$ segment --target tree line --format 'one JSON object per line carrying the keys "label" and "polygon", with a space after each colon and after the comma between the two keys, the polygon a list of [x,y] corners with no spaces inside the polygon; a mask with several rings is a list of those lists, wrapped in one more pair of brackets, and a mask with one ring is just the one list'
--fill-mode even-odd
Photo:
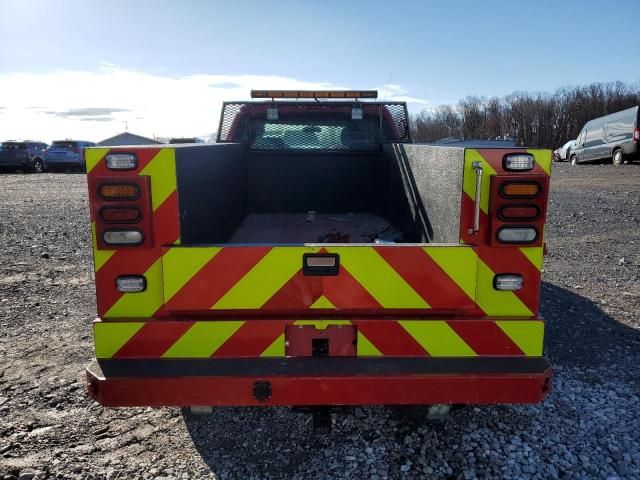
{"label": "tree line", "polygon": [[576,137],[587,121],[640,104],[640,82],[632,84],[618,81],[606,83],[593,83],[585,86],[567,87],[561,88],[552,93],[533,93],[518,91],[502,97],[493,97],[469,96],[459,101],[457,105],[441,105],[432,110],[424,110],[412,118],[412,136],[415,142],[433,142],[449,137],[465,140],[490,139],[512,139],[519,146],[555,148]]}

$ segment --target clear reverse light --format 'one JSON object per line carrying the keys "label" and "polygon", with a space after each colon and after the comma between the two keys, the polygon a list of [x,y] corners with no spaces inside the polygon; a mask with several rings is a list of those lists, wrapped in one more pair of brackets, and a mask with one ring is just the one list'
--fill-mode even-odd
{"label": "clear reverse light", "polygon": [[504,243],[530,243],[535,241],[537,237],[537,232],[534,228],[526,227],[516,227],[514,228],[502,228],[498,233],[498,240]]}
{"label": "clear reverse light", "polygon": [[103,239],[106,244],[113,245],[137,245],[142,243],[143,239],[142,233],[137,230],[108,230],[103,233]]}
{"label": "clear reverse light", "polygon": [[137,158],[135,154],[131,153],[113,153],[106,155],[106,164],[108,169],[115,170],[131,170],[137,168]]}
{"label": "clear reverse light", "polygon": [[504,169],[512,171],[524,171],[531,170],[534,165],[534,156],[530,154],[507,154],[504,159]]}
{"label": "clear reverse light", "polygon": [[146,290],[146,279],[144,276],[134,275],[126,275],[117,277],[116,282],[116,287],[119,292],[124,293],[137,293],[142,292]]}
{"label": "clear reverse light", "polygon": [[513,274],[499,274],[494,277],[494,287],[496,290],[507,291],[514,291],[521,290],[523,286],[523,278],[521,275]]}

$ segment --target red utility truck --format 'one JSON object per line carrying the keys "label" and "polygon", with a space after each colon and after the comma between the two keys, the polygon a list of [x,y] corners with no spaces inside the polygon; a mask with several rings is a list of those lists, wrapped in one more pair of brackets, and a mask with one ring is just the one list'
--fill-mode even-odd
{"label": "red utility truck", "polygon": [[228,102],[223,105],[217,144],[91,148],[86,151],[98,310],[94,326],[96,360],[87,368],[89,394],[104,406],[321,406],[374,404],[412,404],[435,405],[540,402],[550,388],[550,366],[543,357],[544,322],[538,313],[551,156],[550,150],[441,147],[411,143],[406,104],[377,101],[373,91],[253,91],[251,102]]}

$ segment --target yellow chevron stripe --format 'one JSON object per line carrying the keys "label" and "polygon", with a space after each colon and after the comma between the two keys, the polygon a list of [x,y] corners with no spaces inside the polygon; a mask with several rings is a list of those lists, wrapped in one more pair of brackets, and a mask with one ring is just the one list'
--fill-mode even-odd
{"label": "yellow chevron stripe", "polygon": [[107,261],[115,254],[115,250],[99,250],[98,247],[96,232],[96,223],[91,221],[92,239],[94,258],[94,269],[97,273]]}
{"label": "yellow chevron stripe", "polygon": [[543,322],[539,321],[519,321],[511,320],[509,321],[496,321],[497,325],[501,328],[506,335],[510,337],[527,356],[542,356],[543,348],[544,326]]}
{"label": "yellow chevron stripe", "polygon": [[109,150],[109,148],[89,148],[84,151],[85,158],[85,162],[87,174],[91,172],[98,164],[102,160]]}
{"label": "yellow chevron stripe", "polygon": [[225,343],[244,323],[243,321],[207,321],[205,322],[197,322],[192,325],[187,332],[163,354],[163,358],[186,358],[209,357]]}
{"label": "yellow chevron stripe", "polygon": [[467,357],[476,356],[476,354],[458,335],[445,321],[399,321],[400,325],[432,356],[437,357]]}
{"label": "yellow chevron stripe", "polygon": [[383,356],[381,352],[377,348],[374,344],[369,341],[362,333],[358,331],[357,336],[357,356],[374,356],[376,357]]}
{"label": "yellow chevron stripe", "polygon": [[544,254],[543,247],[521,247],[520,250],[538,270],[542,271],[543,258]]}
{"label": "yellow chevron stripe", "polygon": [[451,247],[423,247],[423,249],[447,274],[471,299],[475,299],[476,293],[476,283],[477,255],[471,246],[460,246]]}
{"label": "yellow chevron stripe", "polygon": [[110,358],[140,330],[144,326],[144,322],[114,322],[110,323],[106,322],[96,322],[93,324],[96,358]]}
{"label": "yellow chevron stripe", "polygon": [[291,279],[302,267],[303,253],[313,253],[318,251],[321,247],[274,247],[233,287],[210,308],[215,309],[257,309],[261,307]]}
{"label": "yellow chevron stripe", "polygon": [[151,190],[152,208],[155,211],[177,187],[175,164],[175,150],[172,148],[162,148],[153,158],[139,174],[151,176]]}
{"label": "yellow chevron stripe", "polygon": [[468,148],[465,152],[464,174],[463,181],[463,191],[473,200],[475,200],[476,180],[476,173],[473,167],[473,161],[480,161],[483,167],[481,203],[481,209],[486,213],[488,212],[490,185],[490,177],[496,173],[492,166],[483,158],[477,150]]}
{"label": "yellow chevron stripe", "polygon": [[163,255],[162,260],[164,275],[164,301],[167,302],[195,275],[222,249],[218,247],[190,247],[186,248],[171,248]]}
{"label": "yellow chevron stripe", "polygon": [[487,315],[504,316],[532,316],[533,314],[527,307],[513,292],[507,291],[498,291],[493,287],[494,272],[478,257],[477,281],[476,296],[476,302]]}
{"label": "yellow chevron stripe", "polygon": [[315,309],[334,309],[336,308],[330,301],[326,296],[322,295],[310,306],[310,308]]}
{"label": "yellow chevron stripe", "polygon": [[545,149],[531,149],[526,152],[533,154],[535,161],[547,175],[551,175],[552,155],[551,150]]}
{"label": "yellow chevron stripe", "polygon": [[259,356],[264,357],[285,357],[285,341],[284,334],[281,334],[263,353]]}
{"label": "yellow chevron stripe", "polygon": [[118,300],[104,315],[105,318],[132,317],[151,317],[163,304],[164,299],[163,294],[163,285],[162,262],[159,258],[144,274],[147,281],[147,287],[146,291],[139,293],[125,293]]}
{"label": "yellow chevron stripe", "polygon": [[371,247],[331,247],[326,250],[340,255],[341,268],[345,268],[384,308],[406,308],[427,309],[431,307],[375,250]]}

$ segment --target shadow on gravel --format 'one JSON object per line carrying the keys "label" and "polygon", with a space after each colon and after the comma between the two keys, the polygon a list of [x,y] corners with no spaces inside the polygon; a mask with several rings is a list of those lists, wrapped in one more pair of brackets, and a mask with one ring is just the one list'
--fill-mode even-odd
{"label": "shadow on gravel", "polygon": [[[427,422],[425,407],[369,407],[346,409],[335,415],[333,431],[328,435],[313,435],[309,414],[294,412],[287,408],[217,408],[210,416],[192,416],[185,408],[182,412],[186,427],[197,451],[216,478],[370,478],[374,470],[379,478],[404,478],[400,468],[410,458],[424,457],[429,462],[448,461],[452,469],[434,476],[449,479],[466,478],[460,466],[465,463],[458,450],[463,433],[484,428],[498,432],[531,432],[531,425],[540,415],[539,408],[549,412],[552,418],[560,413],[543,405],[532,409],[497,406],[464,409],[453,413],[452,418],[444,423]],[[558,371],[587,371],[586,382],[600,382],[597,370],[622,378],[639,377],[633,370],[621,371],[620,365],[636,363],[640,344],[640,332],[617,322],[588,299],[552,284],[543,283],[542,310],[547,322],[546,354]],[[496,466],[493,459],[477,460],[475,468],[489,471]],[[362,471],[362,463],[355,465],[356,455],[361,463],[367,451],[377,459]],[[433,445],[431,450],[411,443],[416,437]]]}
{"label": "shadow on gravel", "polygon": [[[550,283],[543,282],[542,288],[541,311],[546,321],[545,354],[554,366],[585,369],[613,369],[614,375],[621,379],[638,378],[635,368],[621,368],[625,365],[636,366],[640,363],[640,331],[623,324],[615,320],[589,299]],[[633,311],[639,307],[631,305],[629,309]],[[637,301],[635,297],[628,302]]]}

